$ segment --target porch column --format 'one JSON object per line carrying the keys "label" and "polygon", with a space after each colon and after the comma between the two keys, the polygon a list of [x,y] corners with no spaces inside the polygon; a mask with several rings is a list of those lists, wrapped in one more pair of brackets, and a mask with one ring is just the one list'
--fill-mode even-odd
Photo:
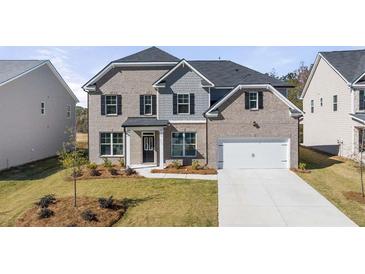
{"label": "porch column", "polygon": [[126,133],[126,167],[129,167],[130,165],[130,130],[127,130]]}
{"label": "porch column", "polygon": [[164,130],[163,128],[159,130],[159,166],[160,168],[164,168]]}

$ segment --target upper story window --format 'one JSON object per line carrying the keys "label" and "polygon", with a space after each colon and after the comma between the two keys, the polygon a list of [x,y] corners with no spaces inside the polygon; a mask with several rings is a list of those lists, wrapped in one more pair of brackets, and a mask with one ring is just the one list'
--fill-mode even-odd
{"label": "upper story window", "polygon": [[172,135],[172,156],[175,157],[195,157],[196,155],[196,133],[192,132],[173,132]]}
{"label": "upper story window", "polygon": [[189,108],[190,103],[189,94],[178,94],[177,97],[177,113],[180,114],[188,114],[190,113]]}
{"label": "upper story window", "polygon": [[144,115],[152,115],[152,95],[145,95],[144,98]]}
{"label": "upper story window", "polygon": [[333,97],[333,111],[337,111],[338,109],[338,97],[339,96],[335,95]]}
{"label": "upper story window", "polygon": [[45,115],[45,102],[41,102],[41,114],[44,115]]}
{"label": "upper story window", "polygon": [[156,95],[140,95],[140,115],[156,115],[156,109],[157,105],[156,100]]}
{"label": "upper story window", "polygon": [[323,104],[323,98],[320,98],[320,105],[322,108]]}
{"label": "upper story window", "polygon": [[105,132],[100,134],[100,155],[103,156],[119,156],[117,157],[123,156],[123,133],[109,133],[111,132],[105,133]]}
{"label": "upper story window", "polygon": [[258,108],[258,92],[249,92],[249,109],[252,110],[257,110]]}
{"label": "upper story window", "polygon": [[71,105],[67,105],[66,110],[66,115],[67,119],[70,119],[71,117]]}
{"label": "upper story window", "polygon": [[310,104],[311,113],[314,113],[314,100],[312,100],[311,99]]}
{"label": "upper story window", "polygon": [[364,90],[360,90],[359,93],[359,109],[360,111],[364,111],[365,109],[365,92]]}
{"label": "upper story window", "polygon": [[106,114],[109,115],[117,115],[117,96],[115,95],[109,95],[105,96],[105,102]]}

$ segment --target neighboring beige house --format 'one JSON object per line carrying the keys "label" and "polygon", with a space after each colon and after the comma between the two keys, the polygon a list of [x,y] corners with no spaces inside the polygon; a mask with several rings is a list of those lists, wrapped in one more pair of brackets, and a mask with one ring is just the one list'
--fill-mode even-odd
{"label": "neighboring beige house", "polygon": [[322,52],[318,54],[301,96],[303,100],[304,120],[304,145],[332,154],[350,158],[357,158],[359,153],[362,135],[361,132],[365,123],[365,50],[352,50],[346,51]]}
{"label": "neighboring beige house", "polygon": [[298,163],[298,120],[302,115],[301,111],[286,98],[286,92],[289,85],[269,76],[227,60],[217,60],[189,61],[175,57],[155,47],[152,47],[132,55],[113,61],[82,87],[88,94],[89,128],[89,161],[101,163],[105,157],[115,161],[120,158],[124,158],[127,165],[132,167],[151,166],[163,167],[172,160],[178,160],[187,165],[196,160],[213,167],[224,168],[285,168],[296,167]]}
{"label": "neighboring beige house", "polygon": [[64,132],[69,128],[75,128],[75,106],[78,101],[73,93],[51,63],[49,60],[0,60],[0,67],[0,170],[57,155],[58,150],[62,148],[63,142],[67,140],[69,135]]}

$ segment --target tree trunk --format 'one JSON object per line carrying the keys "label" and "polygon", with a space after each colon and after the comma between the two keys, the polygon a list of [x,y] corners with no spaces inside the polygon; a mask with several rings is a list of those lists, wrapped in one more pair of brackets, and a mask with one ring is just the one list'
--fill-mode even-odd
{"label": "tree trunk", "polygon": [[76,200],[76,194],[77,196],[76,189],[76,171],[75,168],[73,172],[74,190],[74,207],[78,206],[77,205]]}

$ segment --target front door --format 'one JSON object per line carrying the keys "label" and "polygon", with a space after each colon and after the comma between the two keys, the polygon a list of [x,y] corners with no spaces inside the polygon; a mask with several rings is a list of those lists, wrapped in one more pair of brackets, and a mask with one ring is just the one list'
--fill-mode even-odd
{"label": "front door", "polygon": [[154,136],[152,135],[143,135],[143,162],[145,163],[149,163],[154,162]]}

